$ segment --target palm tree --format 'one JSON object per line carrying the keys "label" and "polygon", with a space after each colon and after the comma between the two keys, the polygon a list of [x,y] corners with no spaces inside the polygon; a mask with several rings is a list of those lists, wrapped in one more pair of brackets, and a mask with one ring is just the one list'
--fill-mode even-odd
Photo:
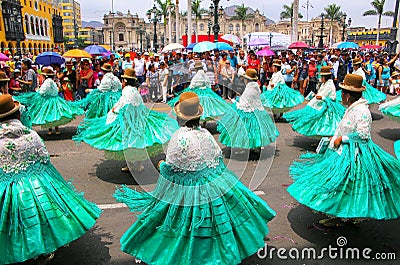
{"label": "palm tree", "polygon": [[235,14],[232,18],[231,16],[231,20],[237,20],[241,21],[241,32],[242,44],[243,42],[243,31],[244,23],[245,21],[254,17],[254,14],[251,14],[246,11],[248,11],[248,7],[246,7],[243,3],[241,6],[237,6],[235,10]]}
{"label": "palm tree", "polygon": [[[290,25],[293,30],[293,16],[294,12],[293,11],[294,4],[293,2],[290,6],[286,5],[283,5],[284,12],[283,10],[280,14],[280,18],[281,20],[286,19],[290,19]],[[298,13],[298,18],[303,18],[302,14],[300,13]]]}
{"label": "palm tree", "polygon": [[385,2],[387,0],[373,0],[371,3],[374,9],[372,10],[365,11],[363,14],[363,16],[368,16],[377,15],[378,17],[378,23],[377,34],[376,45],[379,45],[379,40],[381,24],[381,20],[382,16],[389,16],[393,17],[394,16],[394,12],[390,11],[386,11],[386,12],[383,11]]}
{"label": "palm tree", "polygon": [[171,21],[171,17],[170,17],[172,10],[174,7],[174,5],[171,0],[156,0],[156,2],[161,13],[163,17],[164,32],[167,32],[166,25],[167,27],[167,16],[169,19],[168,18],[169,32],[169,44],[171,41],[171,33],[172,35],[171,28],[171,24],[170,26]]}
{"label": "palm tree", "polygon": [[196,34],[196,42],[198,42],[198,35],[199,29],[198,24],[198,20],[201,19],[202,14],[204,14],[208,12],[208,11],[203,8],[201,8],[201,2],[202,4],[203,0],[192,0],[192,6],[191,4],[192,10],[192,14],[196,15],[195,16]]}
{"label": "palm tree", "polygon": [[331,47],[333,43],[333,25],[334,21],[341,21],[343,17],[344,14],[341,10],[340,11],[341,7],[335,4],[331,4],[324,8],[325,11],[324,16],[326,18],[330,20],[330,31],[329,42]]}

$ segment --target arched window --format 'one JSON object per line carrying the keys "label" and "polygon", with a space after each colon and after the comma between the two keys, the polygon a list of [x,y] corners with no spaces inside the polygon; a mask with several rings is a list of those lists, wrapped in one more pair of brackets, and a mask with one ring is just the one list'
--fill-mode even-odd
{"label": "arched window", "polygon": [[27,15],[25,15],[25,23],[26,33],[29,34],[30,34],[30,25],[29,21],[30,23],[29,18],[29,16]]}
{"label": "arched window", "polygon": [[124,41],[124,34],[123,33],[119,33],[119,41]]}
{"label": "arched window", "polygon": [[40,35],[40,30],[39,19],[37,18],[35,19],[36,33],[38,35]]}
{"label": "arched window", "polygon": [[44,36],[44,24],[43,19],[40,19],[40,35],[43,36]]}
{"label": "arched window", "polygon": [[233,29],[233,24],[230,24],[229,27],[229,31],[231,31],[232,33]]}
{"label": "arched window", "polygon": [[202,22],[200,25],[200,31],[204,31],[204,24]]}
{"label": "arched window", "polygon": [[238,24],[236,24],[236,30],[237,32],[240,31],[240,25]]}
{"label": "arched window", "polygon": [[259,30],[259,25],[257,22],[255,25],[255,30],[257,33],[260,29]]}
{"label": "arched window", "polygon": [[46,19],[44,22],[44,29],[45,33],[44,31],[46,37],[47,35],[48,37],[48,23]]}
{"label": "arched window", "polygon": [[35,27],[33,15],[30,19],[31,34],[35,35]]}

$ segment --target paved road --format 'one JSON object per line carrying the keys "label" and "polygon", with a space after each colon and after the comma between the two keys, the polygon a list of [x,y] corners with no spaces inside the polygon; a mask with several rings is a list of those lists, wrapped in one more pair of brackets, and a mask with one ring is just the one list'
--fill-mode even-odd
{"label": "paved road", "polygon": [[[288,168],[292,161],[305,151],[314,151],[318,141],[301,136],[291,130],[290,125],[284,122],[276,122],[280,135],[276,144],[276,149],[267,146],[260,158],[252,156],[248,159],[244,159],[239,156],[229,160],[230,150],[223,149],[229,168],[239,174],[243,172],[242,181],[247,185],[254,185],[255,179],[251,182],[255,169],[267,176],[255,190],[278,214],[269,224],[270,232],[267,239],[268,251],[272,248],[284,248],[288,251],[292,248],[302,249],[306,247],[313,247],[318,250],[329,245],[337,247],[337,237],[344,236],[347,240],[347,246],[361,248],[370,247],[374,252],[394,252],[399,256],[400,243],[399,220],[389,221],[368,221],[357,227],[350,225],[336,229],[322,229],[313,225],[323,216],[297,204],[285,190],[291,182],[288,173]],[[61,173],[66,180],[72,179],[76,188],[84,192],[86,198],[100,205],[105,209],[96,226],[84,236],[68,246],[57,251],[54,259],[51,264],[73,265],[78,264],[92,265],[105,264],[143,264],[121,251],[119,241],[123,233],[135,222],[136,218],[128,209],[118,204],[112,196],[117,186],[124,185],[137,188],[136,183],[130,174],[120,172],[120,168],[125,165],[124,162],[106,160],[103,153],[85,144],[76,145],[71,139],[80,120],[63,127],[61,136],[47,136],[45,131],[35,128],[44,139],[52,158],[52,163]],[[373,105],[372,110],[374,117],[372,139],[389,153],[393,154],[393,142],[400,138],[400,125],[384,117]],[[279,260],[276,255],[271,259],[262,257],[263,251],[259,255],[255,255],[242,262],[242,264],[347,264],[353,263],[364,264],[366,260],[352,261],[329,259],[327,253],[322,260]],[[163,156],[161,155],[146,164],[146,170],[136,177],[146,190],[153,187],[157,177],[154,167]],[[217,137],[215,124],[211,123],[206,126]],[[379,264],[400,264],[398,261],[387,261]],[[156,105],[158,109],[165,109],[165,105]],[[292,254],[297,253],[293,249]]]}

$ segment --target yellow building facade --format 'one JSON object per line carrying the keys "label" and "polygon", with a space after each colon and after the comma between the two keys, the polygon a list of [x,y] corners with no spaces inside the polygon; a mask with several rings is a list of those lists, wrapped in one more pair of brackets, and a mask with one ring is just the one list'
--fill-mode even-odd
{"label": "yellow building facade", "polygon": [[75,33],[77,37],[79,36],[79,32],[82,27],[82,23],[80,3],[76,1],[72,0],[60,0],[62,12],[61,14],[63,21],[63,28],[64,36],[72,40],[67,44],[74,44],[73,38],[74,40],[75,38]]}
{"label": "yellow building facade", "polygon": [[[364,28],[353,28],[348,34],[348,40],[356,43],[360,46],[367,45],[375,45],[376,43],[376,37],[378,32],[376,29],[368,30]],[[384,28],[380,30],[379,43],[380,46],[385,46],[391,38],[390,37],[390,28]]]}
{"label": "yellow building facade", "polygon": [[[16,11],[20,8],[20,15],[12,15],[11,18],[7,15],[6,21],[3,16],[5,16],[4,10],[1,12],[0,25],[0,43],[1,51],[5,53],[14,55],[17,53],[18,41],[19,41],[20,53],[29,53],[35,55],[47,51],[51,51],[56,48],[61,51],[64,49],[64,45],[62,41],[62,25],[57,23],[57,19],[59,19],[61,24],[61,5],[55,0],[21,0],[17,1],[2,1],[3,10],[4,8],[4,3],[8,9]],[[14,22],[19,25],[22,24],[23,34],[22,32],[18,32],[19,38],[10,37],[10,33],[6,31],[8,29],[13,31],[22,31],[16,27],[7,24],[13,24]]]}

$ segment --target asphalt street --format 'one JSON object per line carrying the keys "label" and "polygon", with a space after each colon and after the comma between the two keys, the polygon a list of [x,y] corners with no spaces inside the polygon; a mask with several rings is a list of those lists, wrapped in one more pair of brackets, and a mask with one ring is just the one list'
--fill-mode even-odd
{"label": "asphalt street", "polygon": [[[277,125],[280,134],[275,145],[267,146],[260,155],[250,154],[249,159],[245,155],[237,155],[222,146],[229,168],[242,177],[241,181],[248,185],[278,213],[269,224],[270,231],[266,239],[267,250],[283,248],[288,251],[294,248],[300,251],[305,248],[314,248],[318,251],[329,246],[338,247],[338,237],[344,237],[346,241],[343,247],[363,248],[371,248],[373,253],[394,253],[399,257],[400,241],[400,220],[384,221],[365,221],[358,227],[348,224],[341,228],[325,229],[315,224],[324,216],[298,204],[285,190],[291,182],[288,172],[289,165],[302,153],[315,150],[318,140],[304,137],[292,131],[290,124],[278,120]],[[124,161],[107,161],[102,152],[83,143],[78,145],[71,140],[82,117],[61,128],[62,134],[48,136],[45,130],[38,127],[34,128],[45,141],[53,164],[66,180],[71,180],[78,191],[83,191],[87,199],[101,206],[105,210],[94,228],[81,238],[58,250],[50,264],[59,265],[144,264],[120,250],[120,239],[123,234],[136,220],[135,215],[122,205],[117,203],[112,196],[117,186],[126,185],[132,188],[151,190],[157,179],[157,172],[154,165],[165,156],[163,154],[145,163],[145,171],[133,177],[129,174],[120,172],[120,168],[126,165]],[[265,257],[265,250],[243,261],[242,264],[387,264],[400,264],[400,259],[378,262],[378,260],[331,258],[325,255],[319,259],[297,259],[289,257],[285,260],[277,257]],[[370,108],[373,114],[372,140],[393,156],[393,141],[400,139],[400,125],[383,116],[375,105]],[[218,138],[215,123],[207,123],[207,128]],[[154,109],[169,111],[165,104],[157,104]],[[36,264],[31,261],[23,264]]]}

